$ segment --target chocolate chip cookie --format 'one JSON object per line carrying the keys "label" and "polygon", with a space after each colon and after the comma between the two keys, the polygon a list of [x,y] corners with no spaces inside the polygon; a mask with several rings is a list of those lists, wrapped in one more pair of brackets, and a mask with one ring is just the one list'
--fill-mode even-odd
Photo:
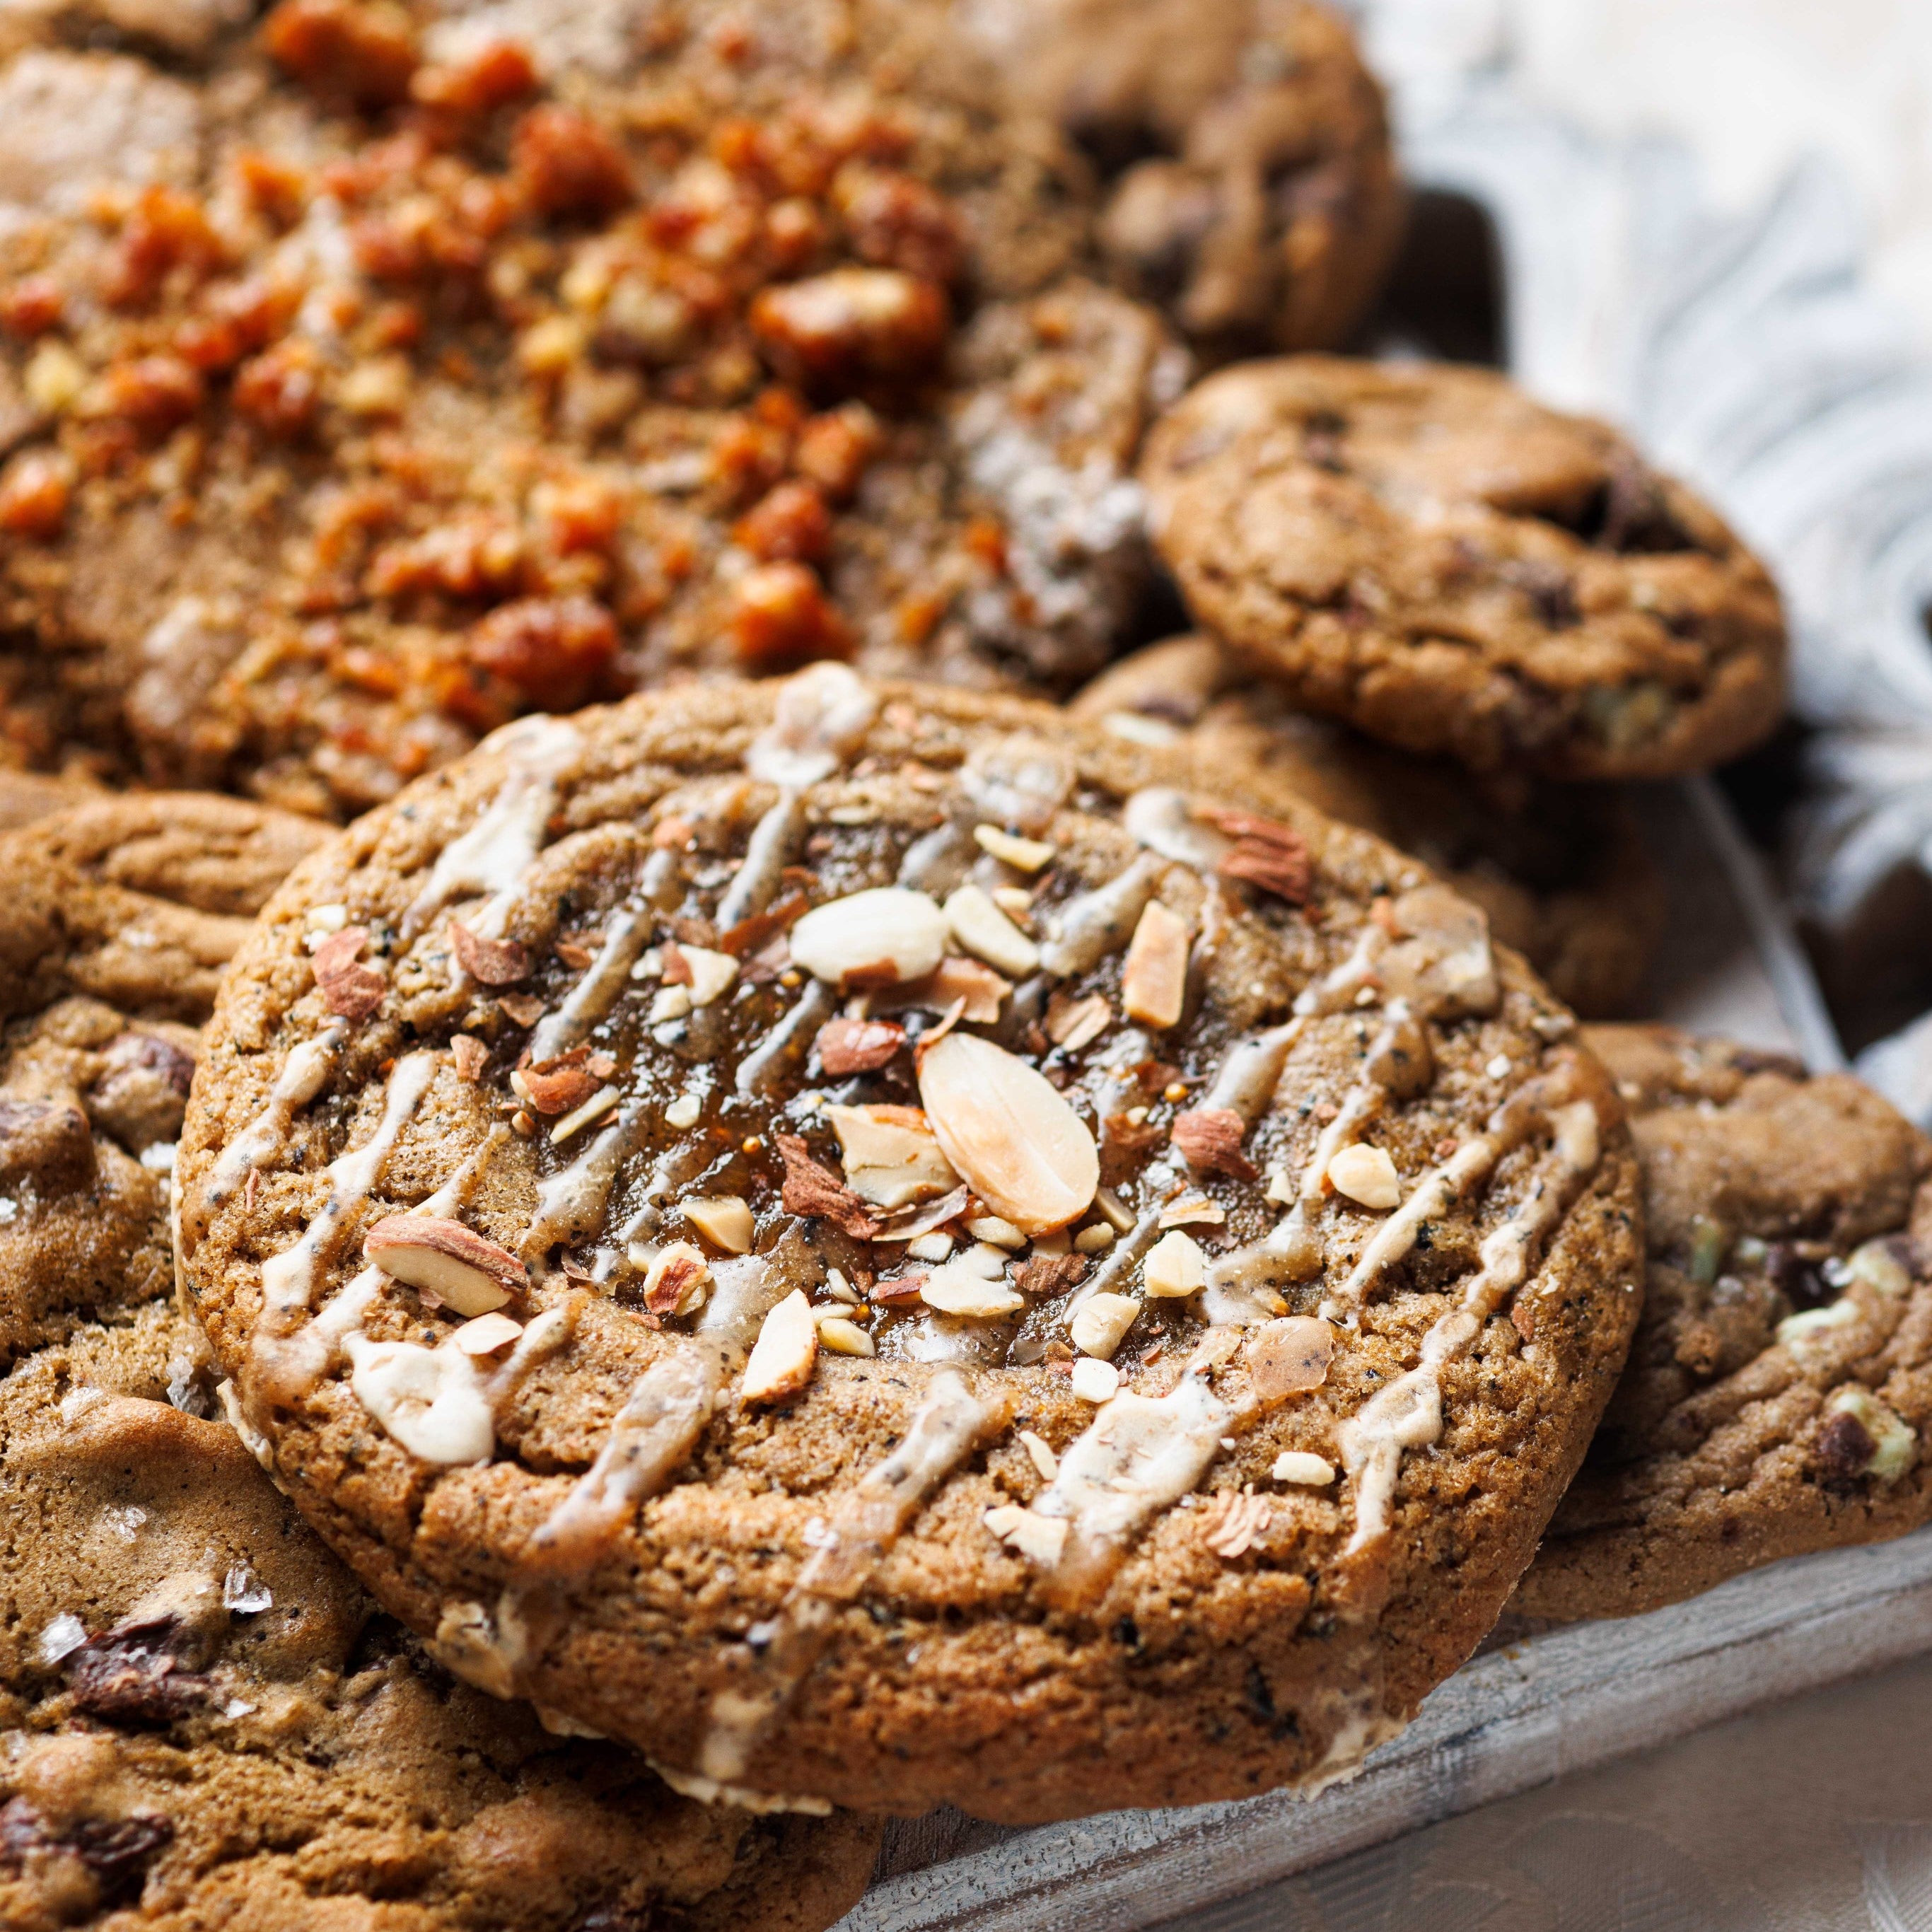
{"label": "chocolate chip cookie", "polygon": [[778,670],[828,656],[976,685],[1063,692],[1101,665],[1130,629],[1148,566],[1133,466],[1146,423],[1181,387],[1185,360],[1153,310],[1093,280],[1093,195],[1058,135],[947,93],[935,10],[860,0],[610,10],[579,33],[558,8],[410,10],[353,0],[286,0],[185,80],[125,57],[34,47],[0,73],[0,760],[54,769],[82,748],[150,783],[209,784],[320,814],[352,814],[522,711],[563,710],[676,674]]}
{"label": "chocolate chip cookie", "polygon": [[548,1735],[532,1714],[458,1684],[372,1603],[274,1490],[220,1413],[205,1342],[172,1302],[168,1176],[210,988],[202,977],[317,827],[231,800],[152,798],[113,802],[0,841],[0,866],[26,914],[9,920],[0,994],[0,1922],[26,1932],[79,1923],[173,1928],[382,1923],[411,1928],[630,1928],[663,1904],[693,1927],[818,1928],[846,1909],[866,1882],[878,1832],[860,1820],[752,1817],[678,1798],[620,1748]]}
{"label": "chocolate chip cookie", "polygon": [[1222,1797],[1349,1770],[1484,1634],[1570,1474],[1622,1360],[1640,1283],[1635,1172],[1615,1096],[1558,1008],[1469,905],[1390,847],[1322,818],[1260,771],[1131,743],[1025,702],[873,683],[826,665],[780,685],[685,688],[566,721],[527,719],[355,825],[292,876],[227,978],[182,1142],[182,1266],[215,1349],[296,1499],[383,1602],[457,1661],[719,1786],[912,1813],[944,1799],[1004,1820]]}
{"label": "chocolate chip cookie", "polygon": [[1310,0],[1243,0],[1204,8],[1182,0],[961,0],[954,13],[999,67],[1007,98],[1024,111],[1052,118],[1090,160],[1106,187],[1099,229],[1100,249],[1116,284],[1161,305],[1205,357],[1329,348],[1341,343],[1373,297],[1401,238],[1404,202],[1391,152],[1384,98],[1342,19]]}
{"label": "chocolate chip cookie", "polygon": [[1663,888],[1626,801],[1610,788],[1558,784],[1503,773],[1477,780],[1454,765],[1396,754],[1333,722],[1294,710],[1276,685],[1253,678],[1219,640],[1198,633],[1136,652],[1084,687],[1069,707],[1072,714],[1143,742],[1164,742],[1183,730],[1244,761],[1258,763],[1329,815],[1366,828],[1426,862],[1487,914],[1492,936],[1520,952],[1560,1000],[1586,1017],[1613,1017],[1626,1010],[1663,933]]}
{"label": "chocolate chip cookie", "polygon": [[1706,766],[1743,751],[1770,730],[1783,704],[1786,642],[1779,598],[1763,568],[1709,508],[1684,487],[1651,470],[1626,440],[1606,425],[1548,410],[1489,371],[1446,365],[1388,366],[1310,357],[1230,369],[1198,386],[1150,436],[1142,470],[1154,536],[1198,620],[1286,686],[1294,700],[1410,752],[1449,753],[1472,767],[1578,778],[1659,777]]}
{"label": "chocolate chip cookie", "polygon": [[1932,1518],[1932,1472],[1922,1448],[1932,1412],[1931,1144],[1873,1090],[1843,1074],[1808,1077],[1796,1064],[1661,1028],[1594,1028],[1586,1035],[1628,1101],[1648,1202],[1648,1297],[1629,1366],[1589,1456],[1511,1607],[1531,1616],[1564,1618],[1628,1614],[1674,1601],[1777,1558],[1900,1535]]}

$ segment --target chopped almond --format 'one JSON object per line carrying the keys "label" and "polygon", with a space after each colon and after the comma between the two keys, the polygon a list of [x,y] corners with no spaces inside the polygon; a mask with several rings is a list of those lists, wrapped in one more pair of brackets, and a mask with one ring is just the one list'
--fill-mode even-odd
{"label": "chopped almond", "polygon": [[1189,940],[1186,923],[1158,899],[1153,899],[1143,909],[1126,956],[1122,982],[1123,1005],[1130,1018],[1158,1030],[1171,1028],[1180,1020],[1186,998]]}
{"label": "chopped almond", "polygon": [[395,1279],[430,1293],[462,1315],[473,1316],[486,1314],[527,1290],[528,1270],[514,1256],[460,1222],[440,1216],[404,1214],[383,1217],[369,1229],[363,1244],[364,1258]]}
{"label": "chopped almond", "polygon": [[513,940],[490,940],[481,938],[454,918],[448,922],[449,933],[458,963],[466,974],[480,984],[493,988],[514,984],[528,976],[532,965],[528,948]]}
{"label": "chopped almond", "polygon": [[766,1316],[746,1368],[741,1393],[746,1402],[770,1402],[794,1395],[805,1387],[812,1376],[818,1346],[818,1327],[803,1292],[795,1289]]}
{"label": "chopped almond", "polygon": [[311,961],[316,982],[328,1010],[356,1023],[370,1017],[382,1005],[386,985],[382,974],[359,962],[359,956],[369,937],[368,928],[356,925],[335,932],[317,946]]}
{"label": "chopped almond", "polygon": [[1250,1180],[1258,1178],[1258,1171],[1241,1151],[1246,1123],[1235,1109],[1222,1108],[1192,1109],[1175,1116],[1169,1133],[1173,1145],[1194,1168],[1204,1172],[1220,1172],[1238,1180]]}

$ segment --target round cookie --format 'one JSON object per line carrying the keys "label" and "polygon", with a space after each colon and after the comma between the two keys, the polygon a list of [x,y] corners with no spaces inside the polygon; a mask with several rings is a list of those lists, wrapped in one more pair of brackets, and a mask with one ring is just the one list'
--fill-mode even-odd
{"label": "round cookie", "polygon": [[1292,708],[1276,686],[1254,679],[1219,640],[1198,633],[1151,646],[1122,660],[1083,688],[1068,706],[1072,714],[1144,742],[1162,742],[1184,729],[1231,756],[1259,764],[1329,815],[1362,826],[1424,860],[1486,914],[1492,936],[1521,952],[1558,998],[1586,1018],[1613,1017],[1627,1010],[1664,932],[1664,888],[1626,801],[1610,788],[1550,784],[1501,773],[1475,782],[1461,769],[1394,752],[1335,723]]}
{"label": "round cookie", "polygon": [[[353,0],[287,0],[187,81],[116,56],[32,49],[0,74],[0,758],[54,769],[85,747],[123,775],[242,790],[295,810],[349,816],[523,710],[566,710],[678,674],[779,670],[817,657],[852,657],[875,671],[1064,692],[1130,636],[1149,567],[1133,467],[1146,424],[1184,384],[1186,358],[1152,309],[1093,281],[1091,184],[1054,130],[974,106],[936,10],[871,0],[612,10],[622,53],[544,8],[405,10]],[[50,176],[33,161],[80,116],[99,128],[88,156]],[[83,177],[128,148],[125,179]]]}
{"label": "round cookie", "polygon": [[1586,1034],[1628,1100],[1644,1178],[1650,1256],[1646,1305],[1628,1368],[1589,1456],[1510,1607],[1528,1617],[1564,1618],[1628,1615],[1684,1598],[1748,1569],[1783,1557],[1898,1536],[1932,1519],[1932,1469],[1922,1447],[1932,1414],[1931,1143],[1874,1091],[1846,1075],[1807,1076],[1796,1062],[1659,1027],[1593,1028]]}
{"label": "round cookie", "polygon": [[1054,119],[1094,164],[1106,187],[1099,242],[1112,280],[1165,309],[1195,347],[1208,357],[1332,348],[1346,338],[1376,294],[1401,238],[1405,210],[1381,92],[1343,19],[1310,0],[1238,0],[1205,8],[1179,0],[956,0],[955,15],[998,64],[1006,98],[1022,110]]}
{"label": "round cookie", "polygon": [[[863,1888],[878,1834],[862,1820],[754,1819],[676,1798],[619,1748],[549,1736],[532,1714],[452,1682],[309,1533],[216,1412],[206,1342],[172,1304],[168,1172],[198,1037],[212,990],[181,967],[226,952],[242,925],[219,906],[250,911],[322,829],[231,800],[148,796],[93,806],[0,842],[0,866],[29,906],[0,968],[0,1922],[29,1932],[80,1922],[160,1928],[328,1926],[624,1931],[658,1903],[682,1909],[690,1926],[806,1932],[831,1922]],[[141,934],[184,984],[171,991],[136,970]],[[130,944],[117,970],[99,934],[117,929]],[[33,907],[64,907],[61,926],[38,922]]]}
{"label": "round cookie", "polygon": [[1478,770],[1528,771],[1563,778],[1657,778],[1706,767],[1743,751],[1771,730],[1783,705],[1786,641],[1778,595],[1762,567],[1706,504],[1678,483],[1651,471],[1628,442],[1608,426],[1544,408],[1493,373],[1452,365],[1390,365],[1308,356],[1231,369],[1199,384],[1150,436],[1142,466],[1154,536],[1198,621],[1285,685],[1292,700],[1409,751],[1449,753]]}
{"label": "round cookie", "polygon": [[826,666],[782,685],[686,688],[565,722],[529,720],[352,826],[292,875],[226,980],[181,1156],[184,1277],[283,1481],[387,1606],[496,1679],[721,1785],[913,1813],[944,1799],[1002,1820],[1219,1798],[1347,1772],[1484,1634],[1572,1471],[1622,1361],[1637,1290],[1635,1173],[1615,1098],[1558,1008],[1468,905],[1379,841],[1325,820],[1262,774],[1130,743],[1036,705],[860,680]]}

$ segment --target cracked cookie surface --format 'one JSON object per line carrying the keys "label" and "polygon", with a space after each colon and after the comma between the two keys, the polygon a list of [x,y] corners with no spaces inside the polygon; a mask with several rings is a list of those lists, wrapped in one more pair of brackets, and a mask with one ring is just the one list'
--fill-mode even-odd
{"label": "cracked cookie surface", "polygon": [[183,1267],[216,1350],[296,1500],[389,1609],[436,1639],[440,1653],[722,1786],[912,1813],[943,1799],[1007,1820],[1224,1796],[1345,1772],[1481,1637],[1575,1464],[1619,1366],[1636,1306],[1635,1174],[1616,1100],[1558,1008],[1469,905],[1390,848],[1319,816],[1262,774],[1126,742],[1040,706],[860,680],[824,666],[782,685],[688,688],[562,721],[526,720],[341,835],[278,896],[226,985],[182,1156]]}
{"label": "cracked cookie surface", "polygon": [[1592,1028],[1586,1036],[1624,1094],[1644,1174],[1650,1256],[1646,1308],[1626,1372],[1590,1454],[1510,1608],[1532,1618],[1626,1615],[1672,1602],[1780,1557],[1880,1540],[1915,1529],[1932,1514],[1932,1479],[1921,1445],[1932,1411],[1931,1144],[1878,1094],[1847,1075],[1807,1076],[1795,1062],[1660,1028]]}
{"label": "cracked cookie surface", "polygon": [[1684,486],[1650,470],[1625,439],[1603,424],[1547,410],[1490,372],[1448,365],[1388,365],[1310,356],[1228,370],[1199,384],[1153,433],[1142,466],[1154,536],[1198,622],[1285,686],[1296,704],[1340,718],[1406,751],[1448,753],[1473,768],[1567,778],[1656,778],[1712,766],[1747,748],[1772,729],[1784,702],[1786,640],[1778,595],[1762,567],[1707,505]]}

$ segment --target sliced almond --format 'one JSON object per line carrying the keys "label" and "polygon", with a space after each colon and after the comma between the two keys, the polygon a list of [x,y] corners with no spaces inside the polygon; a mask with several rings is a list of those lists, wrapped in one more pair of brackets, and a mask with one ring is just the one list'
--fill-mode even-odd
{"label": "sliced almond", "polygon": [[932,973],[918,980],[874,996],[874,1011],[898,1010],[910,1007],[944,1012],[963,1000],[962,1018],[972,1024],[992,1024],[998,1021],[1003,1002],[1012,989],[1012,982],[979,961],[956,956],[944,958]]}
{"label": "sliced almond", "polygon": [[620,1098],[617,1088],[607,1084],[556,1123],[549,1135],[553,1144],[561,1144],[584,1128],[615,1108]]}
{"label": "sliced almond", "polygon": [[1050,843],[1015,835],[988,824],[981,824],[975,827],[973,836],[982,850],[1000,862],[1028,874],[1039,872],[1054,856],[1057,848]]}
{"label": "sliced almond", "polygon": [[1069,1328],[1074,1345],[1085,1355],[1110,1360],[1140,1313],[1141,1303],[1136,1298],[1102,1291],[1092,1294],[1076,1310]]}
{"label": "sliced almond", "polygon": [[1026,1305],[1024,1298],[1001,1280],[986,1280],[958,1264],[934,1268],[923,1280],[920,1298],[928,1306],[944,1313],[968,1318],[992,1319],[1017,1312]]}
{"label": "sliced almond", "polygon": [[938,1263],[944,1262],[952,1252],[953,1244],[952,1238],[944,1232],[926,1232],[908,1239],[906,1244],[907,1254],[910,1259]]}
{"label": "sliced almond", "polygon": [[1378,1211],[1393,1209],[1401,1200],[1400,1181],[1391,1157],[1384,1148],[1354,1142],[1337,1150],[1328,1162],[1326,1178],[1337,1192],[1364,1206]]}
{"label": "sliced almond", "polygon": [[449,1337],[452,1344],[466,1354],[478,1358],[494,1354],[517,1340],[524,1332],[521,1324],[500,1312],[493,1311],[468,1321],[455,1330]]}
{"label": "sliced almond", "polygon": [[707,1240],[730,1255],[742,1255],[750,1251],[754,1233],[754,1216],[748,1204],[741,1198],[728,1196],[698,1198],[682,1202],[681,1210],[685,1220]]}
{"label": "sliced almond", "polygon": [[1182,1298],[1196,1293],[1205,1286],[1207,1258],[1204,1251],[1190,1236],[1177,1229],[1166,1234],[1147,1252],[1142,1270],[1144,1293],[1156,1298]]}
{"label": "sliced almond", "polygon": [[1018,928],[983,889],[970,883],[956,888],[946,901],[944,913],[954,937],[964,950],[1006,975],[1019,978],[1038,969],[1039,946]]}
{"label": "sliced almond", "polygon": [[1049,1001],[1043,1028],[1050,1041],[1070,1054],[1078,1051],[1104,1032],[1113,1022],[1113,1012],[1105,995],[1096,992],[1076,1000],[1057,992]]}
{"label": "sliced almond", "polygon": [[1058,1474],[1058,1457],[1050,1445],[1036,1432],[1022,1428],[1017,1432],[1017,1439],[1024,1448],[1036,1469],[1045,1481],[1052,1482]]}
{"label": "sliced almond", "polygon": [[790,944],[793,960],[817,978],[841,988],[894,985],[922,978],[934,970],[944,954],[948,930],[945,916],[929,896],[907,888],[880,886],[826,902],[803,915],[791,929]]}
{"label": "sliced almond", "polygon": [[1204,1196],[1190,1196],[1172,1203],[1161,1211],[1159,1224],[1162,1229],[1195,1225],[1222,1225],[1226,1221],[1226,1210],[1220,1204]]}
{"label": "sliced almond", "polygon": [[524,1264],[508,1251],[458,1222],[439,1216],[404,1214],[384,1217],[368,1230],[363,1244],[364,1258],[398,1280],[434,1294],[444,1304],[466,1317],[484,1315],[527,1291],[529,1277]]}
{"label": "sliced almond", "polygon": [[1152,899],[1142,910],[1126,955],[1122,981],[1123,1005],[1130,1018],[1160,1030],[1173,1027],[1180,1018],[1186,997],[1189,938],[1186,922],[1158,899]]}
{"label": "sliced almond", "polygon": [[849,1318],[832,1317],[821,1320],[818,1325],[818,1338],[820,1346],[834,1353],[851,1357],[872,1358],[877,1354],[876,1346],[869,1334]]}
{"label": "sliced almond", "polygon": [[976,1241],[1009,1250],[1016,1250],[1027,1245],[1027,1236],[1019,1229],[997,1216],[980,1215],[969,1219],[964,1223],[965,1232]]}
{"label": "sliced almond", "polygon": [[1005,1504],[986,1511],[983,1520],[988,1531],[1009,1548],[1041,1569],[1050,1570],[1060,1562],[1070,1526],[1066,1519],[1046,1516],[1018,1505]]}
{"label": "sliced almond", "polygon": [[1250,1333],[1244,1352],[1256,1395],[1264,1402],[1272,1404],[1321,1387],[1326,1380],[1334,1350],[1334,1332],[1328,1322],[1316,1316],[1291,1316],[1264,1322]]}
{"label": "sliced almond", "polygon": [[1068,1102],[1039,1072],[1001,1048],[977,1036],[954,1032],[922,1054],[919,1066],[920,1088],[928,1120],[948,1160],[990,1210],[1022,1232],[1035,1236],[1063,1227],[1078,1217],[1094,1200],[1099,1180],[1098,1154],[1092,1136]]}
{"label": "sliced almond", "polygon": [[746,1402],[766,1402],[781,1400],[802,1389],[811,1378],[818,1345],[818,1328],[803,1292],[795,1289],[766,1315],[746,1368],[741,1394]]}
{"label": "sliced almond", "polygon": [[868,1204],[891,1212],[953,1190],[961,1179],[944,1151],[928,1118],[918,1109],[887,1105],[857,1106],[826,1106],[823,1112],[838,1138],[848,1186]]}

